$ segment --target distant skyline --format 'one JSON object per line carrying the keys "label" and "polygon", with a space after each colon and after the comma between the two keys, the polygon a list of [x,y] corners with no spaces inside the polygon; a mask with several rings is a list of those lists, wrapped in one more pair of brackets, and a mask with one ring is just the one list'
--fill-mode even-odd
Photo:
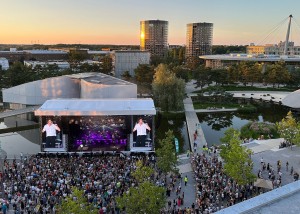
{"label": "distant skyline", "polygon": [[274,27],[292,13],[296,21],[292,28],[291,39],[300,45],[300,1],[292,0],[170,0],[57,0],[10,0],[1,2],[0,44],[30,44],[34,43],[47,44],[56,44],[60,43],[73,44],[100,44],[139,45],[140,21],[154,19],[165,20],[169,22],[169,44],[185,45],[186,40],[186,24],[196,22],[209,22],[214,24],[213,37],[213,44],[236,45],[245,45],[253,42],[276,43],[284,39],[287,26],[287,21],[280,29],[264,41],[263,40]]}

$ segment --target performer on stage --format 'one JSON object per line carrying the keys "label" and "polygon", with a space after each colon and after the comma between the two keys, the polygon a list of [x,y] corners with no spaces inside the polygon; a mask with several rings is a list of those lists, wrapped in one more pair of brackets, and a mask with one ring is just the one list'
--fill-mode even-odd
{"label": "performer on stage", "polygon": [[137,146],[139,146],[144,147],[145,145],[145,141],[147,134],[147,130],[151,131],[151,129],[148,125],[147,123],[144,123],[142,118],[140,118],[136,124],[133,130],[133,132],[137,131],[136,147]]}
{"label": "performer on stage", "polygon": [[60,131],[60,128],[56,125],[58,124],[53,124],[52,120],[50,118],[47,123],[44,127],[42,131],[43,134],[46,130],[46,148],[53,147],[55,146],[56,135],[56,131]]}

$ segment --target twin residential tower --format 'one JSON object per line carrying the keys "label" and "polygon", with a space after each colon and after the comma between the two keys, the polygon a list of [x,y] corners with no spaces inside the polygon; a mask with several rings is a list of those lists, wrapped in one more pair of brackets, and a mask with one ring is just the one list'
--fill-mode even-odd
{"label": "twin residential tower", "polygon": [[[144,51],[149,51],[151,54],[151,56],[163,57],[167,56],[168,48],[168,21],[158,20],[146,20],[140,22],[140,49]],[[213,23],[195,23],[187,24],[186,45],[186,58],[195,57],[202,55],[211,55],[212,51]]]}

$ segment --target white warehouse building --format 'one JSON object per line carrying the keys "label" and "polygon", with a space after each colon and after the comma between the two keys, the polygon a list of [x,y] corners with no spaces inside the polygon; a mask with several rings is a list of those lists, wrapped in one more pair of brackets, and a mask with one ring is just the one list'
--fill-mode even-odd
{"label": "white warehouse building", "polygon": [[59,69],[66,69],[70,68],[70,64],[68,62],[64,61],[48,61],[44,62],[40,61],[26,61],[25,59],[24,64],[24,65],[30,67],[34,68],[39,65],[42,67],[44,67],[48,65],[57,65]]}
{"label": "white warehouse building", "polygon": [[31,106],[42,105],[45,101],[53,99],[104,99],[113,98],[117,99],[130,98],[137,98],[137,85],[111,76],[101,73],[94,73],[83,73],[54,77],[22,84],[14,87],[2,90],[3,100],[4,105],[11,109],[19,109]]}
{"label": "white warehouse building", "polygon": [[134,71],[138,66],[140,64],[149,64],[150,62],[150,52],[146,51],[134,50],[126,50],[122,51],[114,51],[113,57],[114,69],[115,76],[119,78],[120,78],[127,70],[131,76],[135,75]]}
{"label": "white warehouse building", "polygon": [[9,63],[7,59],[5,58],[0,58],[0,66],[2,69],[3,70],[7,70],[9,67]]}

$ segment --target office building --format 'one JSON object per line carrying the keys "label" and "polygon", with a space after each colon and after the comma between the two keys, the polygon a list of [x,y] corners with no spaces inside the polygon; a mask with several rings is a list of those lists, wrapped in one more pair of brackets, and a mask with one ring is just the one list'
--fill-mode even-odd
{"label": "office building", "polygon": [[211,55],[212,53],[212,46],[213,28],[213,24],[211,23],[207,23],[203,22],[205,23],[193,23],[187,24],[187,28],[186,47],[186,57],[187,59],[191,57],[198,57],[202,55]]}
{"label": "office building", "polygon": [[156,20],[148,20],[144,21],[140,21],[140,50],[147,51],[151,52],[151,56],[165,57],[167,53],[168,49],[168,21]]}
{"label": "office building", "polygon": [[132,50],[129,50],[125,51],[115,51],[113,55],[114,73],[116,77],[120,78],[127,70],[131,76],[135,76],[134,70],[140,65],[138,64],[149,64],[150,62],[150,52],[146,51]]}

